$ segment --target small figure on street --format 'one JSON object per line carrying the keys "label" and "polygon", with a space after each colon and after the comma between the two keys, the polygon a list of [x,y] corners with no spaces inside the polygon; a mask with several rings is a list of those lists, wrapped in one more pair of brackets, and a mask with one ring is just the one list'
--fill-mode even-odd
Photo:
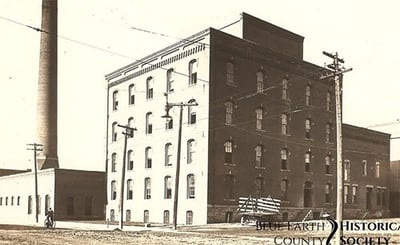
{"label": "small figure on street", "polygon": [[54,212],[50,207],[46,215],[46,224],[48,228],[49,228],[53,227],[54,221]]}

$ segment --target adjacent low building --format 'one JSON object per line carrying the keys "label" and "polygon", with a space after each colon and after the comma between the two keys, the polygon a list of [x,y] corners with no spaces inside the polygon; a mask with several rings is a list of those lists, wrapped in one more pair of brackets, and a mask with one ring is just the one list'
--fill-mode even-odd
{"label": "adjacent low building", "polygon": [[[54,168],[50,169],[39,170],[37,175],[38,197],[38,204],[37,208],[39,225],[43,223],[49,208],[52,208],[55,212],[55,220],[104,220],[105,187],[105,172],[75,170]],[[0,223],[5,224],[32,224],[36,223],[35,178],[34,172],[24,172],[0,177]]]}
{"label": "adjacent low building", "polygon": [[[168,111],[169,119],[162,118],[167,112],[165,108],[167,94],[169,103],[198,103],[198,106],[184,107],[181,139],[178,211],[178,224],[201,224],[217,222],[230,222],[240,219],[237,213],[238,197],[264,197],[269,196],[282,200],[279,220],[301,220],[306,216],[319,217],[322,212],[334,212],[336,205],[336,129],[334,85],[331,80],[319,77],[328,70],[303,60],[303,37],[243,12],[241,32],[230,34],[223,31],[209,28],[106,75],[107,87],[107,140],[106,144],[107,200],[107,219],[120,220],[120,198],[124,200],[123,220],[147,223],[151,222],[168,224],[172,222],[175,175],[178,151],[179,107],[173,107]],[[344,217],[351,218],[386,217],[389,212],[388,186],[390,135],[349,125],[343,125],[344,207]],[[127,139],[124,192],[120,193],[123,168],[124,146],[121,124],[136,128],[134,136]]]}

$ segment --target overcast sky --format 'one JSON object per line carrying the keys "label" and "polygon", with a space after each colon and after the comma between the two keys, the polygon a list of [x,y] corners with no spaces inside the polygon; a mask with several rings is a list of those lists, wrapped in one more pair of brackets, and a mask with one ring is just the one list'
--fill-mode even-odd
{"label": "overcast sky", "polygon": [[[106,87],[104,75],[177,41],[174,37],[183,38],[209,27],[219,28],[240,19],[240,13],[244,12],[304,36],[304,60],[322,66],[330,61],[321,51],[336,52],[346,61],[345,65],[355,70],[345,74],[344,87],[343,119],[345,123],[366,127],[372,125],[392,123],[386,126],[376,127],[372,129],[389,133],[394,137],[400,136],[400,123],[394,123],[400,118],[398,70],[400,66],[400,33],[398,25],[400,21],[400,1],[391,0],[381,1],[291,1],[287,0],[273,1],[208,1],[193,1],[77,0],[59,0],[59,47],[58,51],[59,67],[58,79],[59,127],[58,136],[60,167],[95,170],[104,170],[105,151]],[[33,153],[26,150],[26,144],[35,141],[36,86],[38,81],[38,69],[40,33],[21,25],[8,21],[3,18],[40,28],[41,0],[0,0],[0,104],[1,108],[0,131],[0,168],[32,169]],[[400,139],[392,140],[391,160],[400,159]],[[165,34],[169,37],[137,31],[129,27],[135,27]]]}

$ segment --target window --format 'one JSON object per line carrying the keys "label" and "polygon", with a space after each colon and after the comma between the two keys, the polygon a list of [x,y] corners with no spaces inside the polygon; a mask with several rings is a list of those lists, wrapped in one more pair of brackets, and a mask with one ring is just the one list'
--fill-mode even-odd
{"label": "window", "polygon": [[281,116],[281,134],[284,135],[288,135],[288,118],[287,114],[283,113]]}
{"label": "window", "polygon": [[187,174],[187,197],[188,199],[192,199],[195,198],[195,178],[193,174],[189,174],[188,176]]}
{"label": "window", "polygon": [[376,162],[375,169],[375,176],[376,178],[380,178],[380,162]]}
{"label": "window", "polygon": [[343,177],[345,181],[350,181],[350,162],[349,160],[345,160],[344,163],[344,177]]}
{"label": "window", "polygon": [[229,140],[227,140],[227,142],[226,140],[224,144],[225,154],[225,158],[224,160],[226,164],[231,164],[233,163],[232,159],[233,161],[233,142]]}
{"label": "window", "polygon": [[306,152],[305,157],[305,172],[311,172],[311,160],[312,154],[310,150]]}
{"label": "window", "polygon": [[113,122],[112,127],[112,142],[116,142],[117,140],[117,133],[116,128],[117,126],[117,122]]}
{"label": "window", "polygon": [[85,199],[85,207],[84,212],[86,216],[90,216],[94,213],[92,211],[93,209],[93,200],[92,196],[86,196]]}
{"label": "window", "polygon": [[189,62],[189,86],[192,86],[197,84],[197,71],[198,63],[196,59],[194,59]]}
{"label": "window", "polygon": [[231,101],[227,101],[226,103],[225,101],[225,124],[228,125],[232,125],[233,121],[233,103]]}
{"label": "window", "polygon": [[326,170],[326,172],[325,170],[326,174],[332,174],[331,169],[331,155],[330,153],[326,155],[325,160],[325,164],[326,168],[325,168]]}
{"label": "window", "polygon": [[255,182],[255,191],[256,195],[260,196],[261,198],[261,196],[264,192],[263,183],[263,178],[259,176],[260,177],[256,177]]}
{"label": "window", "polygon": [[111,182],[111,200],[116,200],[117,196],[117,185],[115,180],[114,180],[112,181]]}
{"label": "window", "polygon": [[226,65],[226,83],[229,85],[235,85],[234,69],[234,65],[233,62],[227,62]]}
{"label": "window", "polygon": [[305,121],[305,138],[307,139],[311,139],[311,119],[309,118],[308,117]]}
{"label": "window", "polygon": [[255,147],[255,167],[263,167],[263,147],[264,149],[263,145],[260,144]]}
{"label": "window", "polygon": [[363,167],[363,171],[362,175],[365,176],[369,175],[368,174],[368,165],[367,160],[363,160],[362,163]]}
{"label": "window", "polygon": [[110,211],[110,221],[115,221],[115,211],[116,210],[112,209]]}
{"label": "window", "polygon": [[117,163],[117,155],[116,153],[112,153],[111,158],[111,170],[112,172],[116,172],[117,170],[116,171]]}
{"label": "window", "polygon": [[330,203],[332,202],[331,193],[332,187],[331,183],[327,183],[325,186],[325,203]]}
{"label": "window", "polygon": [[306,106],[310,106],[312,104],[311,91],[311,85],[307,85],[305,91],[305,104]]}
{"label": "window", "polygon": [[186,225],[192,225],[193,223],[193,212],[191,211],[187,211],[186,214]]}
{"label": "window", "polygon": [[0,206],[4,205],[3,204],[3,197],[0,197]]}
{"label": "window", "polygon": [[151,199],[151,180],[148,176],[146,179],[145,177],[145,182],[144,187],[145,185],[144,195],[144,199]]}
{"label": "window", "polygon": [[259,71],[256,73],[257,85],[257,93],[263,93],[264,91],[264,75],[263,71]]}
{"label": "window", "polygon": [[166,119],[166,123],[165,126],[166,130],[170,130],[173,129],[173,118],[171,117]]}
{"label": "window", "polygon": [[12,196],[11,199],[11,206],[15,205],[14,204],[14,196]]}
{"label": "window", "polygon": [[164,181],[164,198],[167,199],[171,199],[172,197],[172,180],[171,176],[165,176]]}
{"label": "window", "polygon": [[328,111],[332,111],[332,94],[329,90],[326,95],[326,110]]}
{"label": "window", "polygon": [[172,145],[171,143],[167,143],[165,146],[165,166],[172,166],[172,160],[173,162],[172,155]]}
{"label": "window", "polygon": [[173,92],[174,90],[173,86],[174,80],[173,73],[174,75],[174,69],[170,68],[172,69],[168,69],[166,75],[166,92],[169,93]]}
{"label": "window", "polygon": [[332,142],[332,133],[331,135],[332,129],[332,123],[327,123],[325,128],[326,130],[325,129],[326,137],[326,142]]}
{"label": "window", "polygon": [[343,191],[344,195],[343,196],[343,200],[344,204],[347,204],[349,200],[348,198],[349,194],[349,187],[348,185],[344,185],[343,188],[344,188]]}
{"label": "window", "polygon": [[67,205],[66,210],[67,208],[66,212],[67,216],[74,216],[75,203],[74,198],[75,197],[70,196],[68,198],[67,196],[66,207]]}
{"label": "window", "polygon": [[381,187],[377,187],[376,198],[376,202],[377,206],[380,206],[381,204]]}
{"label": "window", "polygon": [[358,186],[354,185],[352,187],[352,198],[351,202],[354,204],[358,203],[357,202],[357,196],[358,192],[357,187]]}
{"label": "window", "polygon": [[225,199],[233,199],[233,191],[234,177],[233,175],[229,173],[230,174],[225,175],[224,183],[225,185]]}
{"label": "window", "polygon": [[153,99],[153,93],[154,79],[152,77],[148,77],[146,81],[146,99],[149,100]]}
{"label": "window", "polygon": [[258,108],[257,110],[256,108],[256,129],[258,130],[262,130],[263,115],[264,113],[263,114],[263,110],[262,108]]}
{"label": "window", "polygon": [[128,96],[129,103],[127,104],[131,105],[134,105],[135,103],[135,96],[134,92],[135,88],[134,84],[130,84],[128,90],[129,88],[129,98]]}
{"label": "window", "polygon": [[143,222],[145,223],[149,223],[149,210],[144,210],[144,215]]}
{"label": "window", "polygon": [[32,214],[32,196],[28,196],[28,214]]}
{"label": "window", "polygon": [[[194,111],[193,106],[188,106],[188,123],[189,125],[197,123],[196,122],[196,112]],[[192,99],[188,101],[188,104],[194,103],[195,101],[196,100]]]}
{"label": "window", "polygon": [[381,192],[382,202],[381,200],[382,206],[384,206],[386,205],[386,188],[384,187],[382,187]]}
{"label": "window", "polygon": [[132,200],[133,198],[133,183],[132,179],[128,179],[127,182],[127,200]]}
{"label": "window", "polygon": [[133,150],[129,150],[127,154],[128,156],[127,155],[128,160],[127,169],[128,171],[133,170],[134,165],[133,154]]}
{"label": "window", "polygon": [[287,148],[283,148],[282,150],[281,148],[281,169],[286,170],[288,169],[288,150]]}
{"label": "window", "polygon": [[5,200],[5,204],[7,207],[8,203],[8,197],[6,197]]}
{"label": "window", "polygon": [[168,224],[171,222],[169,220],[170,214],[168,210],[164,210],[163,217],[163,222],[164,224]]}
{"label": "window", "polygon": [[152,112],[148,112],[147,114],[146,112],[146,134],[152,134]]}
{"label": "window", "polygon": [[150,147],[146,147],[145,152],[145,168],[152,168],[152,148]]}
{"label": "window", "polygon": [[195,141],[194,139],[190,139],[189,141],[188,139],[187,146],[187,162],[188,164],[193,163],[195,154],[195,149],[194,144],[195,146]]}
{"label": "window", "polygon": [[[128,127],[133,128],[134,126],[134,118],[132,117],[131,116],[128,120]],[[129,133],[128,137],[130,138],[133,138],[134,134],[133,136],[133,130],[128,130],[128,135]]]}
{"label": "window", "polygon": [[113,102],[112,101],[113,109],[114,111],[118,110],[118,91],[114,91],[112,96]]}
{"label": "window", "polygon": [[[48,209],[49,211],[50,205],[50,195],[45,195],[45,211],[47,214]],[[19,205],[18,203],[17,205]]]}
{"label": "window", "polygon": [[[17,204],[19,207],[20,203],[20,196],[18,196],[17,199]],[[0,204],[1,206],[1,202]]]}
{"label": "window", "polygon": [[282,99],[285,100],[289,100],[288,87],[288,82],[287,78],[284,78],[282,81]]}
{"label": "window", "polygon": [[282,200],[287,200],[288,196],[287,193],[288,195],[288,179],[283,179],[282,178],[280,187],[281,189],[281,196]]}
{"label": "window", "polygon": [[131,220],[131,210],[127,209],[129,210],[126,210],[126,222],[130,222]]}

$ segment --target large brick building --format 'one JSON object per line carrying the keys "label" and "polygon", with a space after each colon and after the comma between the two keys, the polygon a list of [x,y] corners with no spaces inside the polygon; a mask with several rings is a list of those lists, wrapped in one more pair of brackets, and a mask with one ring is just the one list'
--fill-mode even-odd
{"label": "large brick building", "polygon": [[[303,60],[303,37],[244,13],[241,31],[237,36],[210,28],[106,75],[108,85],[107,146],[107,178],[108,194],[107,217],[115,221],[119,215],[119,201],[123,154],[123,138],[117,124],[127,124],[138,129],[133,138],[128,138],[124,214],[127,221],[170,223],[172,215],[179,114],[179,108],[170,109],[171,120],[163,119],[165,103],[164,93],[168,94],[169,102],[185,102],[196,101],[198,106],[184,109],[178,216],[178,224],[199,224],[237,220],[236,210],[239,196],[270,196],[283,200],[280,219],[299,220],[311,211],[315,215],[325,212],[333,212],[335,208],[336,190],[336,133],[334,85],[332,81],[319,79],[323,68]],[[344,183],[345,217],[385,216],[388,212],[387,178],[389,164],[389,135],[348,125],[343,125],[345,178]]]}

